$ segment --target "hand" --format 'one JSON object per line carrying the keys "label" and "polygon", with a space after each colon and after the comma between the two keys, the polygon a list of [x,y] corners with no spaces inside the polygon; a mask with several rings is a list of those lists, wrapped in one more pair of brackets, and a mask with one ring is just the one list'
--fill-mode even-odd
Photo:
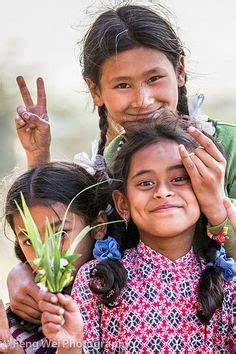
{"label": "hand", "polygon": [[226,209],[227,215],[233,227],[235,232],[236,232],[236,205],[233,204],[229,198],[225,198],[224,201],[224,205]]}
{"label": "hand", "polygon": [[38,307],[38,302],[42,296],[42,292],[39,288],[34,281],[34,276],[32,270],[27,264],[20,263],[13,267],[10,272],[7,280],[10,302],[10,307],[13,312],[20,317],[25,320],[32,323],[39,324],[41,323],[41,312]]}
{"label": "hand", "polygon": [[187,172],[189,174],[194,192],[198,200],[201,210],[205,215],[212,226],[215,226],[221,223],[226,219],[227,215],[223,202],[225,197],[224,184],[224,178],[226,166],[226,160],[216,146],[213,141],[197,129],[191,126],[188,130],[192,136],[200,145],[194,152],[194,154],[189,154],[183,145],[180,145],[179,150],[180,155]]}
{"label": "hand", "polygon": [[44,84],[42,77],[37,79],[37,103],[35,106],[23,77],[19,76],[17,79],[17,83],[19,87],[25,106],[21,106],[17,107],[17,115],[15,120],[17,132],[22,145],[26,152],[29,167],[32,167],[44,162],[48,162],[50,159],[50,145],[51,139],[49,119],[48,119],[46,103],[46,96]]}
{"label": "hand", "polygon": [[3,302],[0,299],[0,353],[4,353],[19,354],[24,353],[24,349],[20,347],[17,342],[11,335],[9,328],[8,320],[7,317]]}
{"label": "hand", "polygon": [[48,339],[52,341],[57,343],[58,347],[67,349],[72,348],[77,348],[77,352],[80,347],[82,354],[83,327],[83,323],[79,308],[73,299],[68,295],[59,294],[55,295],[55,294],[46,293],[42,300],[39,303],[39,307],[42,312],[42,324],[43,332]]}

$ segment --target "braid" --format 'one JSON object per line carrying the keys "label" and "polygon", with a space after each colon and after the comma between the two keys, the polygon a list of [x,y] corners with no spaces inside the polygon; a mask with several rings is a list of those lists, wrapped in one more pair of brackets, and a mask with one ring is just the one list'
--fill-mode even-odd
{"label": "braid", "polygon": [[107,113],[105,105],[101,106],[103,107],[98,107],[98,113],[100,118],[99,123],[100,133],[100,137],[98,150],[98,154],[103,155],[107,139],[106,134],[107,136],[108,124]]}
{"label": "braid", "polygon": [[[198,285],[198,300],[200,307],[197,313],[198,318],[203,324],[207,325],[211,319],[217,309],[221,307],[223,300],[224,296],[223,281],[220,269],[215,266],[206,266],[201,275]],[[201,242],[203,246],[200,251],[204,258],[207,264],[210,262],[214,264],[216,259],[216,251],[220,248],[220,244],[214,240],[210,239],[206,234],[206,225],[207,221],[205,217],[202,216],[201,228],[202,232],[201,238]]]}
{"label": "braid", "polygon": [[89,286],[92,292],[100,296],[100,301],[109,308],[115,307],[114,303],[120,293],[122,289],[125,285],[127,280],[127,271],[119,260],[114,259],[110,259],[105,261],[100,262],[95,268],[91,270],[90,275],[90,281]]}
{"label": "braid", "polygon": [[179,86],[178,93],[178,101],[177,110],[180,114],[181,115],[187,115],[189,114],[188,110],[187,99],[187,89],[185,84],[184,86],[180,87]]}

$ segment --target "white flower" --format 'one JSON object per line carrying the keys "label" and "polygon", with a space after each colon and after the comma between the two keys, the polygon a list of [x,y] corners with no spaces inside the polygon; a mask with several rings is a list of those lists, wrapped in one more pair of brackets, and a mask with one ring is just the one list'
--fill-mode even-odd
{"label": "white flower", "polygon": [[206,115],[201,115],[200,113],[200,109],[204,100],[204,95],[202,94],[199,95],[197,94],[193,95],[188,97],[188,104],[189,116],[195,120],[197,128],[198,128],[204,131],[210,135],[213,136],[215,132],[215,128],[212,123]]}
{"label": "white flower", "polygon": [[94,140],[92,144],[92,153],[91,160],[86,152],[82,152],[75,155],[73,160],[74,162],[75,163],[84,168],[89,174],[94,175],[95,175],[96,171],[94,167],[98,148],[98,141],[96,140]]}
{"label": "white flower", "polygon": [[63,258],[61,259],[60,260],[60,269],[66,267],[68,264],[68,260],[64,258]]}

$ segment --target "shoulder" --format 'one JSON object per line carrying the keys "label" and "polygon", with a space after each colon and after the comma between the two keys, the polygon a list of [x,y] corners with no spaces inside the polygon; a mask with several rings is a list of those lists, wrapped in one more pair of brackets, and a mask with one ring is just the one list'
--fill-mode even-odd
{"label": "shoulder", "polygon": [[234,143],[236,144],[236,125],[228,123],[221,122],[217,122],[215,136],[223,145],[228,145]]}

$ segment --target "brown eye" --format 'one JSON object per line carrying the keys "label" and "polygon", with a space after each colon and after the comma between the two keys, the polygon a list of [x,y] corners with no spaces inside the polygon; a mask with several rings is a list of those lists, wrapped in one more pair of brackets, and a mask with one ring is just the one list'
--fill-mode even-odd
{"label": "brown eye", "polygon": [[130,88],[130,85],[126,83],[121,83],[117,85],[116,88],[124,89],[129,88]]}

